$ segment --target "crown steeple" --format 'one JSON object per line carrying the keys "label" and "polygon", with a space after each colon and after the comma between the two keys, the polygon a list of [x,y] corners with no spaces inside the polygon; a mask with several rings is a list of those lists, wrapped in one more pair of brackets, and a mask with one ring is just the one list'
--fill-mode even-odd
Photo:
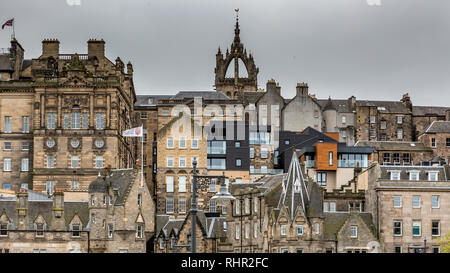
{"label": "crown steeple", "polygon": [[240,31],[239,26],[239,8],[237,8],[236,10],[235,8],[236,16],[236,20],[235,31],[234,44],[239,45],[240,43],[240,39],[239,35]]}

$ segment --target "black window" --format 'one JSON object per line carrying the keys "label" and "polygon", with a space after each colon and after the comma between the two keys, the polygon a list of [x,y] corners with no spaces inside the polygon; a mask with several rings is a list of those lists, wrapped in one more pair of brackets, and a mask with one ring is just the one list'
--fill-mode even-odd
{"label": "black window", "polygon": [[390,158],[390,153],[383,153],[383,162],[386,163],[390,163],[391,159]]}
{"label": "black window", "polygon": [[402,253],[402,249],[401,246],[395,246],[395,253]]}
{"label": "black window", "polygon": [[449,147],[450,147],[450,138],[446,138],[446,146]]}
{"label": "black window", "polygon": [[400,163],[400,154],[398,153],[393,153],[393,162],[396,163]]}
{"label": "black window", "polygon": [[7,224],[0,224],[0,236],[7,236]]}
{"label": "black window", "polygon": [[440,236],[440,222],[438,221],[432,221],[432,236]]}
{"label": "black window", "polygon": [[72,227],[72,237],[80,237],[80,224],[73,224]]}
{"label": "black window", "polygon": [[400,221],[394,221],[394,235],[400,236],[401,234],[402,236],[402,222]]}

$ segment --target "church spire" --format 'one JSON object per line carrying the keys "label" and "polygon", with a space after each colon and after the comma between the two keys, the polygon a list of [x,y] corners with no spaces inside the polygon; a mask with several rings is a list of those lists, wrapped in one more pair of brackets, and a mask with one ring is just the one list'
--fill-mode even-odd
{"label": "church spire", "polygon": [[235,8],[236,16],[236,22],[235,31],[234,44],[240,44],[240,39],[239,35],[240,31],[239,26],[239,15],[238,11],[239,13],[239,8],[237,8],[236,10]]}

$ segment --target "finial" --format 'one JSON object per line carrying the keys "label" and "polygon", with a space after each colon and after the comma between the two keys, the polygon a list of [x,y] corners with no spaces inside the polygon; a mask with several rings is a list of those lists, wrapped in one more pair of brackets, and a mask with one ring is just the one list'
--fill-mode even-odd
{"label": "finial", "polygon": [[218,50],[218,54],[221,54],[221,50],[219,45]]}
{"label": "finial", "polygon": [[235,33],[234,44],[239,44],[240,42],[239,34],[240,32],[239,27],[238,16],[239,8],[237,8],[235,9],[236,15],[236,20]]}

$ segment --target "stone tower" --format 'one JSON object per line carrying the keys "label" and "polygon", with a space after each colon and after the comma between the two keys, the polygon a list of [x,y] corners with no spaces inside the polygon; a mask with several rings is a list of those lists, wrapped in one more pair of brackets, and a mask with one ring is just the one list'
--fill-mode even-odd
{"label": "stone tower", "polygon": [[[240,32],[238,19],[238,15],[236,16],[235,35],[230,51],[228,47],[224,58],[219,46],[218,52],[216,55],[215,82],[216,91],[221,92],[234,99],[241,99],[244,91],[257,91],[257,75],[259,71],[254,62],[252,53],[248,54],[240,40],[239,34]],[[239,74],[239,58],[245,66],[248,76],[249,77],[240,77]],[[227,78],[226,73],[232,61],[234,61],[234,78]],[[238,12],[237,8],[236,12]]]}

